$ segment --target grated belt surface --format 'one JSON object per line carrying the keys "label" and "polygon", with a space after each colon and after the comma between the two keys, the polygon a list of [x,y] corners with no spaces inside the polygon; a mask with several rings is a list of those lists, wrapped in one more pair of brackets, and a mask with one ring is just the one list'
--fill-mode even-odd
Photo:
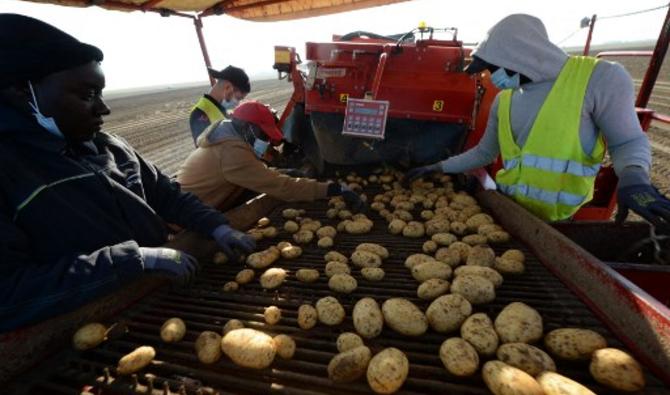
{"label": "grated belt surface", "polygon": [[[308,245],[303,245],[303,256],[294,260],[280,260],[273,266],[286,269],[289,274],[286,282],[276,290],[264,290],[257,280],[263,270],[257,270],[254,281],[229,294],[220,290],[225,282],[232,281],[242,265],[206,265],[191,289],[162,289],[108,322],[125,322],[128,332],[104,343],[96,349],[80,353],[67,349],[37,370],[52,372],[40,381],[34,382],[28,393],[77,393],[88,384],[90,393],[273,394],[372,394],[364,377],[351,384],[334,384],[328,378],[326,366],[337,352],[335,341],[340,332],[354,331],[351,316],[354,303],[362,297],[372,297],[380,303],[389,298],[402,297],[411,300],[424,311],[430,303],[416,297],[417,283],[403,264],[408,255],[421,252],[421,247],[426,238],[411,239],[389,234],[384,220],[375,212],[370,213],[375,225],[371,233],[361,235],[337,234],[334,248],[348,256],[361,241],[378,243],[390,249],[390,257],[384,261],[385,278],[378,283],[365,280],[358,269],[352,270],[359,287],[350,295],[337,294],[328,288],[323,255],[329,250],[317,248],[316,239]],[[486,312],[493,320],[507,303],[521,301],[533,307],[543,316],[545,332],[562,327],[576,327],[593,329],[604,335],[610,346],[623,347],[585,305],[531,255],[530,250],[513,241],[493,247],[498,256],[508,248],[520,248],[526,255],[526,273],[515,277],[507,276],[493,303],[474,307],[474,312]],[[438,334],[429,329],[425,335],[416,338],[400,335],[386,327],[380,337],[364,341],[375,353],[386,347],[396,347],[405,352],[410,362],[410,374],[399,394],[490,394],[479,373],[469,379],[449,375],[439,359],[438,350],[443,340],[459,334]],[[225,356],[212,366],[198,362],[193,345],[200,332],[207,330],[219,332],[229,319],[241,319],[247,327],[261,330],[273,336],[282,333],[292,336],[298,347],[292,360],[283,360],[277,357],[269,369],[255,370],[238,367]],[[318,298],[335,295],[348,313],[344,323],[333,328],[320,324],[310,330],[302,330],[297,324],[297,308],[304,303],[315,304]],[[154,362],[137,376],[116,380],[113,376],[105,378],[123,355],[142,345],[151,345],[158,351]],[[259,242],[259,251],[282,240],[293,241],[291,235],[283,231],[282,208],[305,208],[307,217],[320,220],[323,225],[337,225],[337,220],[326,219],[327,202],[291,203],[280,206],[268,216],[280,231],[278,238]],[[599,395],[609,392],[593,380],[588,371],[588,362],[568,362],[556,360],[559,372],[589,387]],[[174,344],[163,343],[158,335],[162,323],[170,317],[180,317],[186,322],[187,332],[183,340]],[[318,282],[310,284],[298,282],[294,275],[299,268],[316,268],[321,274]],[[275,305],[282,309],[282,320],[276,325],[267,325],[263,318],[264,307]],[[647,373],[647,393],[668,393],[659,381]]]}

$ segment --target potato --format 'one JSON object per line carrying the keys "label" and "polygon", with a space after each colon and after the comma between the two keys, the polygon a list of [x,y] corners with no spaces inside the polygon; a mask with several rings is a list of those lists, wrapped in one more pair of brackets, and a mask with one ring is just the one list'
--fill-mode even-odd
{"label": "potato", "polygon": [[427,300],[432,300],[448,292],[450,284],[448,281],[440,279],[434,278],[425,281],[421,283],[417,290],[417,296],[422,299]]}
{"label": "potato", "polygon": [[332,226],[325,226],[320,228],[316,231],[316,235],[320,238],[325,237],[329,237],[333,238],[335,237],[337,233],[336,229]]}
{"label": "potato", "polygon": [[410,221],[403,229],[402,234],[403,236],[413,238],[418,238],[423,237],[425,233],[425,229],[423,223],[415,221]]}
{"label": "potato", "polygon": [[371,352],[369,348],[361,345],[361,346],[350,349],[334,356],[329,363],[327,367],[329,379],[337,383],[344,383],[351,382],[359,378],[365,374],[371,358]]}
{"label": "potato", "polygon": [[502,243],[509,242],[511,238],[510,234],[504,231],[495,231],[490,233],[485,237],[487,237],[487,241],[491,243]]}
{"label": "potato", "polygon": [[326,210],[326,214],[327,218],[332,219],[333,219],[337,218],[339,213],[340,209],[333,208]]}
{"label": "potato", "polygon": [[464,377],[473,375],[477,370],[479,366],[479,357],[474,347],[469,343],[463,339],[456,337],[444,340],[440,348],[439,355],[441,360],[448,372],[456,376]]}
{"label": "potato", "polygon": [[439,279],[446,280],[451,277],[452,271],[451,267],[447,264],[442,262],[436,261],[430,261],[415,265],[411,270],[413,278],[419,282],[423,282],[430,279]]}
{"label": "potato", "polygon": [[291,359],[295,353],[296,347],[296,343],[289,335],[281,334],[274,337],[273,341],[275,345],[276,353],[280,358],[285,359]]}
{"label": "potato", "polygon": [[300,212],[298,210],[290,208],[289,208],[282,210],[282,216],[287,219],[291,219],[300,216]]}
{"label": "potato", "polygon": [[284,224],[284,230],[289,233],[295,233],[299,230],[299,226],[296,222],[292,221],[286,221]]}
{"label": "potato", "polygon": [[389,257],[389,253],[387,249],[383,246],[375,243],[360,243],[356,248],[357,251],[367,251],[375,254],[379,256],[380,258],[385,259]]}
{"label": "potato", "polygon": [[276,248],[280,250],[280,253],[283,248],[289,247],[293,245],[290,242],[286,241],[280,241],[280,242],[276,244]]}
{"label": "potato", "polygon": [[496,288],[503,284],[503,277],[496,271],[488,267],[480,266],[461,266],[456,268],[454,272],[455,277],[463,275],[470,275],[477,276],[485,278],[491,282]]}
{"label": "potato", "polygon": [[341,274],[336,274],[331,277],[328,282],[328,285],[330,289],[336,292],[348,294],[354,291],[357,287],[357,282],[355,278],[348,274],[340,273]]}
{"label": "potato", "polygon": [[150,346],[141,346],[121,358],[118,363],[116,371],[118,375],[126,375],[138,372],[145,367],[149,365],[155,356],[155,349]]}
{"label": "potato", "polygon": [[435,241],[429,240],[425,242],[424,242],[422,246],[422,251],[426,254],[430,254],[434,253],[437,249],[438,245]]}
{"label": "potato", "polygon": [[604,337],[594,331],[586,329],[570,328],[563,328],[550,331],[545,337],[544,342],[547,350],[554,355],[563,359],[573,360],[586,359],[590,359],[594,351],[607,347],[607,343]]}
{"label": "potato", "polygon": [[317,281],[319,277],[319,273],[318,270],[314,269],[299,269],[296,273],[296,277],[299,281],[307,283],[312,283]]}
{"label": "potato", "polygon": [[72,342],[75,349],[80,350],[86,350],[94,348],[104,341],[106,337],[107,328],[103,324],[97,323],[90,323],[78,329],[73,336]]}
{"label": "potato", "polygon": [[466,318],[472,314],[472,305],[463,296],[456,294],[447,294],[439,297],[432,302],[426,311],[426,316],[432,329],[441,333],[448,333],[459,329]]}
{"label": "potato", "polygon": [[275,343],[272,337],[262,332],[248,328],[244,328],[231,331],[226,334],[221,341],[221,348],[226,355],[237,365],[249,368],[263,369],[271,365],[277,352]]}
{"label": "potato", "polygon": [[455,234],[456,235],[462,236],[467,234],[468,230],[467,226],[465,223],[458,221],[452,221],[450,225],[449,231]]}
{"label": "potato", "polygon": [[400,202],[394,207],[398,210],[402,210],[410,212],[410,211],[414,210],[415,207],[413,203],[408,201],[404,201],[406,202]]}
{"label": "potato", "polygon": [[478,228],[482,225],[489,224],[493,224],[494,222],[492,217],[488,215],[483,213],[479,213],[474,215],[467,219],[466,224],[468,228],[471,232],[477,232]]}
{"label": "potato", "polygon": [[342,220],[351,218],[353,214],[348,210],[341,210],[338,214],[338,218],[342,219]]}
{"label": "potato", "polygon": [[409,222],[413,221],[413,217],[411,213],[405,210],[399,209],[401,210],[397,209],[391,213],[397,218],[404,221]]}
{"label": "potato", "polygon": [[239,289],[239,285],[237,282],[233,281],[228,281],[230,282],[226,282],[222,288],[223,292],[234,292],[238,290]]}
{"label": "potato", "polygon": [[313,239],[314,238],[314,234],[312,231],[308,230],[299,230],[299,231],[293,234],[293,238],[296,243],[301,244],[306,244],[310,243]]}
{"label": "potato", "polygon": [[270,226],[265,228],[260,229],[260,231],[264,238],[268,238],[269,239],[274,238],[279,234],[278,230],[274,227]]}
{"label": "potato", "polygon": [[253,270],[249,269],[244,269],[237,273],[235,280],[238,284],[246,284],[250,282],[254,279],[255,274]]}
{"label": "potato", "polygon": [[383,314],[377,302],[371,298],[367,297],[361,299],[355,304],[352,315],[353,324],[357,332],[363,337],[368,339],[376,337],[382,332],[384,321]]}
{"label": "potato", "polygon": [[317,311],[312,305],[304,304],[299,307],[298,312],[298,317],[297,322],[301,329],[307,330],[312,328],[316,325],[318,317]]}
{"label": "potato", "polygon": [[320,248],[329,248],[333,246],[334,244],[334,242],[332,238],[327,236],[325,237],[323,237],[318,240],[317,245]]}
{"label": "potato", "polygon": [[269,218],[265,217],[263,217],[257,221],[257,227],[265,227],[269,225],[270,225],[271,222]]}
{"label": "potato", "polygon": [[324,260],[327,262],[336,261],[341,262],[347,264],[348,262],[348,258],[344,255],[336,251],[330,251],[324,255]]}
{"label": "potato", "polygon": [[498,336],[493,326],[493,323],[489,317],[484,313],[476,313],[467,318],[462,325],[460,331],[461,337],[472,345],[481,356],[489,356],[494,354],[498,348],[499,340]]}
{"label": "potato", "polygon": [[465,262],[472,248],[469,244],[459,241],[458,241],[451,244],[447,247],[448,249],[456,251],[460,254],[461,262]]}
{"label": "potato", "polygon": [[270,325],[274,325],[278,323],[281,319],[281,309],[276,306],[270,306],[264,309],[264,319],[266,323]]}
{"label": "potato", "polygon": [[232,330],[237,329],[244,328],[244,326],[243,322],[237,319],[231,319],[225,324],[222,331],[223,336]]}
{"label": "potato", "polygon": [[454,294],[459,294],[466,298],[471,304],[483,304],[491,302],[495,299],[495,288],[492,282],[483,277],[471,275],[460,275],[453,280],[451,286],[451,292]]}
{"label": "potato", "polygon": [[301,232],[303,230],[314,232],[321,228],[321,222],[317,220],[313,220],[309,220],[304,222],[301,222],[300,228]]}
{"label": "potato", "polygon": [[279,268],[270,268],[263,273],[260,278],[260,283],[263,288],[268,289],[273,289],[278,287],[284,282],[287,275],[286,270]]}
{"label": "potato", "polygon": [[597,395],[586,387],[575,381],[552,371],[545,371],[535,378],[540,385],[545,395]]}
{"label": "potato", "polygon": [[186,332],[186,327],[184,321],[179,318],[175,317],[169,319],[164,322],[160,330],[160,335],[162,340],[168,343],[172,343],[180,341],[184,336]]}
{"label": "potato", "polygon": [[436,233],[431,236],[431,240],[441,246],[448,246],[454,242],[458,241],[458,238],[454,235],[450,233]]}
{"label": "potato", "polygon": [[448,233],[450,230],[450,222],[444,218],[436,217],[426,222],[425,226],[427,235],[430,236],[441,233]]}
{"label": "potato", "polygon": [[481,245],[474,245],[470,250],[468,256],[466,260],[466,265],[482,266],[487,267],[493,267],[495,263],[495,253],[490,247]]}
{"label": "potato", "polygon": [[404,221],[399,219],[394,219],[389,223],[388,228],[389,233],[394,234],[401,234],[406,226],[408,224]]}
{"label": "potato", "polygon": [[365,219],[367,220],[358,220],[347,223],[344,228],[347,233],[352,234],[362,234],[370,232],[373,226],[374,225],[372,221]]}
{"label": "potato", "polygon": [[280,252],[277,248],[273,246],[265,250],[258,252],[253,253],[248,256],[246,260],[247,265],[251,267],[256,269],[260,269],[265,268],[271,265],[280,258]]}
{"label": "potato", "polygon": [[472,246],[484,245],[488,241],[486,236],[484,236],[476,234],[472,234],[463,237],[461,241]]}
{"label": "potato", "polygon": [[421,218],[427,221],[427,220],[431,220],[434,216],[434,212],[431,210],[422,210],[420,214]]}
{"label": "potato", "polygon": [[331,277],[337,274],[350,274],[351,272],[349,266],[345,263],[334,261],[327,263],[325,269],[325,273],[327,277]]}
{"label": "potato", "polygon": [[532,376],[536,376],[544,371],[556,371],[556,365],[550,356],[542,350],[534,346],[524,343],[508,343],[500,346],[496,353],[497,358],[507,364],[522,370]]}
{"label": "potato", "polygon": [[543,390],[534,378],[523,371],[499,361],[487,361],[482,368],[482,374],[484,381],[491,392],[495,395],[544,395]]}
{"label": "potato", "polygon": [[336,298],[328,296],[318,300],[316,304],[317,315],[320,322],[326,325],[332,326],[342,324],[346,314],[344,309]]}
{"label": "potato", "polygon": [[383,210],[386,207],[384,203],[380,202],[372,202],[370,206],[371,209],[379,212],[379,211]]}
{"label": "potato", "polygon": [[477,234],[479,234],[483,236],[487,236],[490,233],[496,231],[500,231],[504,230],[500,225],[494,224],[482,224],[484,225],[480,225],[477,229]]}
{"label": "potato", "polygon": [[351,332],[346,332],[339,335],[336,342],[336,345],[339,352],[344,352],[354,348],[359,347],[364,345],[363,341],[360,336],[355,333]]}
{"label": "potato", "polygon": [[301,247],[297,246],[290,245],[286,247],[285,247],[280,250],[281,254],[281,256],[285,259],[293,259],[297,258],[301,256],[303,251]]}
{"label": "potato", "polygon": [[352,263],[356,266],[360,268],[371,267],[379,267],[383,264],[380,256],[374,253],[366,251],[357,250],[352,253],[351,258]]}
{"label": "potato", "polygon": [[195,345],[196,353],[199,361],[205,364],[211,364],[216,362],[222,357],[221,342],[221,336],[213,331],[203,331],[196,340]]}
{"label": "potato", "polygon": [[435,259],[439,261],[447,264],[453,268],[457,266],[461,263],[462,259],[461,257],[461,253],[455,249],[441,248],[436,251],[435,255]]}
{"label": "potato", "polygon": [[597,350],[593,353],[589,369],[594,379],[600,383],[616,390],[631,392],[640,391],[645,387],[645,379],[641,367],[635,359],[624,351],[613,348],[605,348]]}
{"label": "potato", "polygon": [[523,252],[517,249],[510,249],[506,251],[501,255],[501,258],[505,259],[509,259],[523,263],[525,262],[525,256]]}
{"label": "potato", "polygon": [[219,251],[214,254],[212,261],[215,264],[224,264],[228,262],[228,258],[227,257],[224,253]]}
{"label": "potato", "polygon": [[524,263],[519,261],[507,258],[497,257],[495,261],[494,269],[503,274],[523,274],[525,270]]}
{"label": "potato", "polygon": [[404,265],[406,268],[411,269],[418,265],[422,263],[429,262],[433,262],[436,260],[433,257],[425,254],[412,254],[405,259]]}
{"label": "potato", "polygon": [[542,318],[536,310],[525,304],[520,302],[514,302],[507,305],[499,314],[495,320],[494,325],[497,332],[502,343],[515,343],[519,342],[532,344],[542,338],[543,332],[543,325]]}
{"label": "potato", "polygon": [[380,268],[363,268],[362,270],[361,268],[361,273],[364,278],[369,281],[380,281],[384,278],[385,274],[384,270]]}
{"label": "potato", "polygon": [[428,322],[426,317],[422,311],[415,305],[411,302],[402,298],[392,298],[385,301],[382,306],[382,311],[385,323],[392,329],[399,333],[410,336],[419,336],[425,333],[428,327]]}
{"label": "potato", "polygon": [[404,384],[409,372],[409,362],[404,353],[396,348],[387,348],[380,352],[371,359],[367,369],[367,380],[370,387],[374,392],[381,394],[390,394],[396,392]]}

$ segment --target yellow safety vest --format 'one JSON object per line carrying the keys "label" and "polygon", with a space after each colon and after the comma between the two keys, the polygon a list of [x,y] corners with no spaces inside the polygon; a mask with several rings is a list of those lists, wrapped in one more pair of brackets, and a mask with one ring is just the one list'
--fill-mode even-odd
{"label": "yellow safety vest", "polygon": [[221,119],[225,119],[227,118],[224,112],[223,112],[213,103],[208,98],[203,96],[195,105],[192,111],[196,109],[199,109],[204,112],[207,116],[209,120],[210,124],[211,124]]}
{"label": "yellow safety vest", "polygon": [[582,109],[589,80],[598,60],[592,57],[574,56],[567,61],[538,113],[524,146],[520,147],[515,143],[510,122],[512,90],[505,90],[500,93],[498,112],[498,136],[504,168],[497,173],[496,181],[500,190],[539,217],[548,221],[555,221],[569,218],[583,205],[590,201],[593,196],[595,178],[599,170],[605,154],[605,142],[600,132],[591,155],[584,154],[579,133]]}

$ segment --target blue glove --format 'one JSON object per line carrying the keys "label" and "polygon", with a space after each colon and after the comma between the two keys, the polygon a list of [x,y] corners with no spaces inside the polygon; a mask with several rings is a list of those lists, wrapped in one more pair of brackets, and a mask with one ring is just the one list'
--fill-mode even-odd
{"label": "blue glove", "polygon": [[637,184],[619,188],[617,195],[619,207],[616,216],[616,223],[621,224],[626,218],[630,209],[655,226],[657,231],[663,233],[670,233],[670,200],[659,193],[657,189],[650,185],[642,184]]}
{"label": "blue glove", "polygon": [[403,178],[401,184],[406,187],[412,182],[417,179],[437,172],[441,172],[442,170],[440,162],[431,165],[415,168],[408,171]]}
{"label": "blue glove", "polygon": [[224,224],[219,226],[213,231],[212,236],[214,238],[224,254],[233,262],[239,262],[239,250],[247,254],[253,251],[256,247],[256,241],[250,236],[242,232],[236,230],[227,225]]}
{"label": "blue glove", "polygon": [[347,207],[355,213],[363,212],[363,213],[367,212],[367,204],[361,199],[359,195],[354,192],[345,184],[341,184],[341,195]]}
{"label": "blue glove", "polygon": [[158,247],[159,248],[140,247],[140,252],[142,256],[144,264],[144,270],[150,272],[162,273],[176,278],[183,286],[191,281],[195,275],[198,269],[198,264],[196,259],[190,255],[175,249]]}

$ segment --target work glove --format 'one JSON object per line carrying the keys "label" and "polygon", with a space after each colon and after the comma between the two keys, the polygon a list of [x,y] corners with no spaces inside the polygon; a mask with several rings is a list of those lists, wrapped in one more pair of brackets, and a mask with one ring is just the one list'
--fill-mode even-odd
{"label": "work glove", "polygon": [[407,188],[413,181],[420,178],[437,172],[441,172],[442,170],[440,162],[431,165],[420,167],[415,168],[408,171],[403,178],[401,182],[402,185]]}
{"label": "work glove", "polygon": [[144,264],[144,270],[148,272],[153,272],[167,275],[175,278],[176,281],[182,285],[188,284],[194,277],[199,267],[196,258],[181,251],[169,248],[157,247],[158,248],[140,247],[140,251]]}
{"label": "work glove", "polygon": [[341,195],[348,208],[355,213],[363,212],[362,213],[367,212],[367,205],[360,197],[360,196],[351,189],[345,184],[341,184]]}
{"label": "work glove", "polygon": [[642,184],[637,184],[619,188],[617,195],[619,205],[615,220],[617,224],[621,224],[626,218],[630,209],[655,226],[657,232],[664,233],[670,233],[670,200],[659,193],[657,189],[650,185]]}
{"label": "work glove", "polygon": [[224,254],[233,262],[239,262],[240,257],[239,252],[241,251],[246,254],[252,252],[256,247],[256,241],[250,236],[242,232],[238,231],[227,225],[223,224],[215,229],[212,233],[212,235]]}

